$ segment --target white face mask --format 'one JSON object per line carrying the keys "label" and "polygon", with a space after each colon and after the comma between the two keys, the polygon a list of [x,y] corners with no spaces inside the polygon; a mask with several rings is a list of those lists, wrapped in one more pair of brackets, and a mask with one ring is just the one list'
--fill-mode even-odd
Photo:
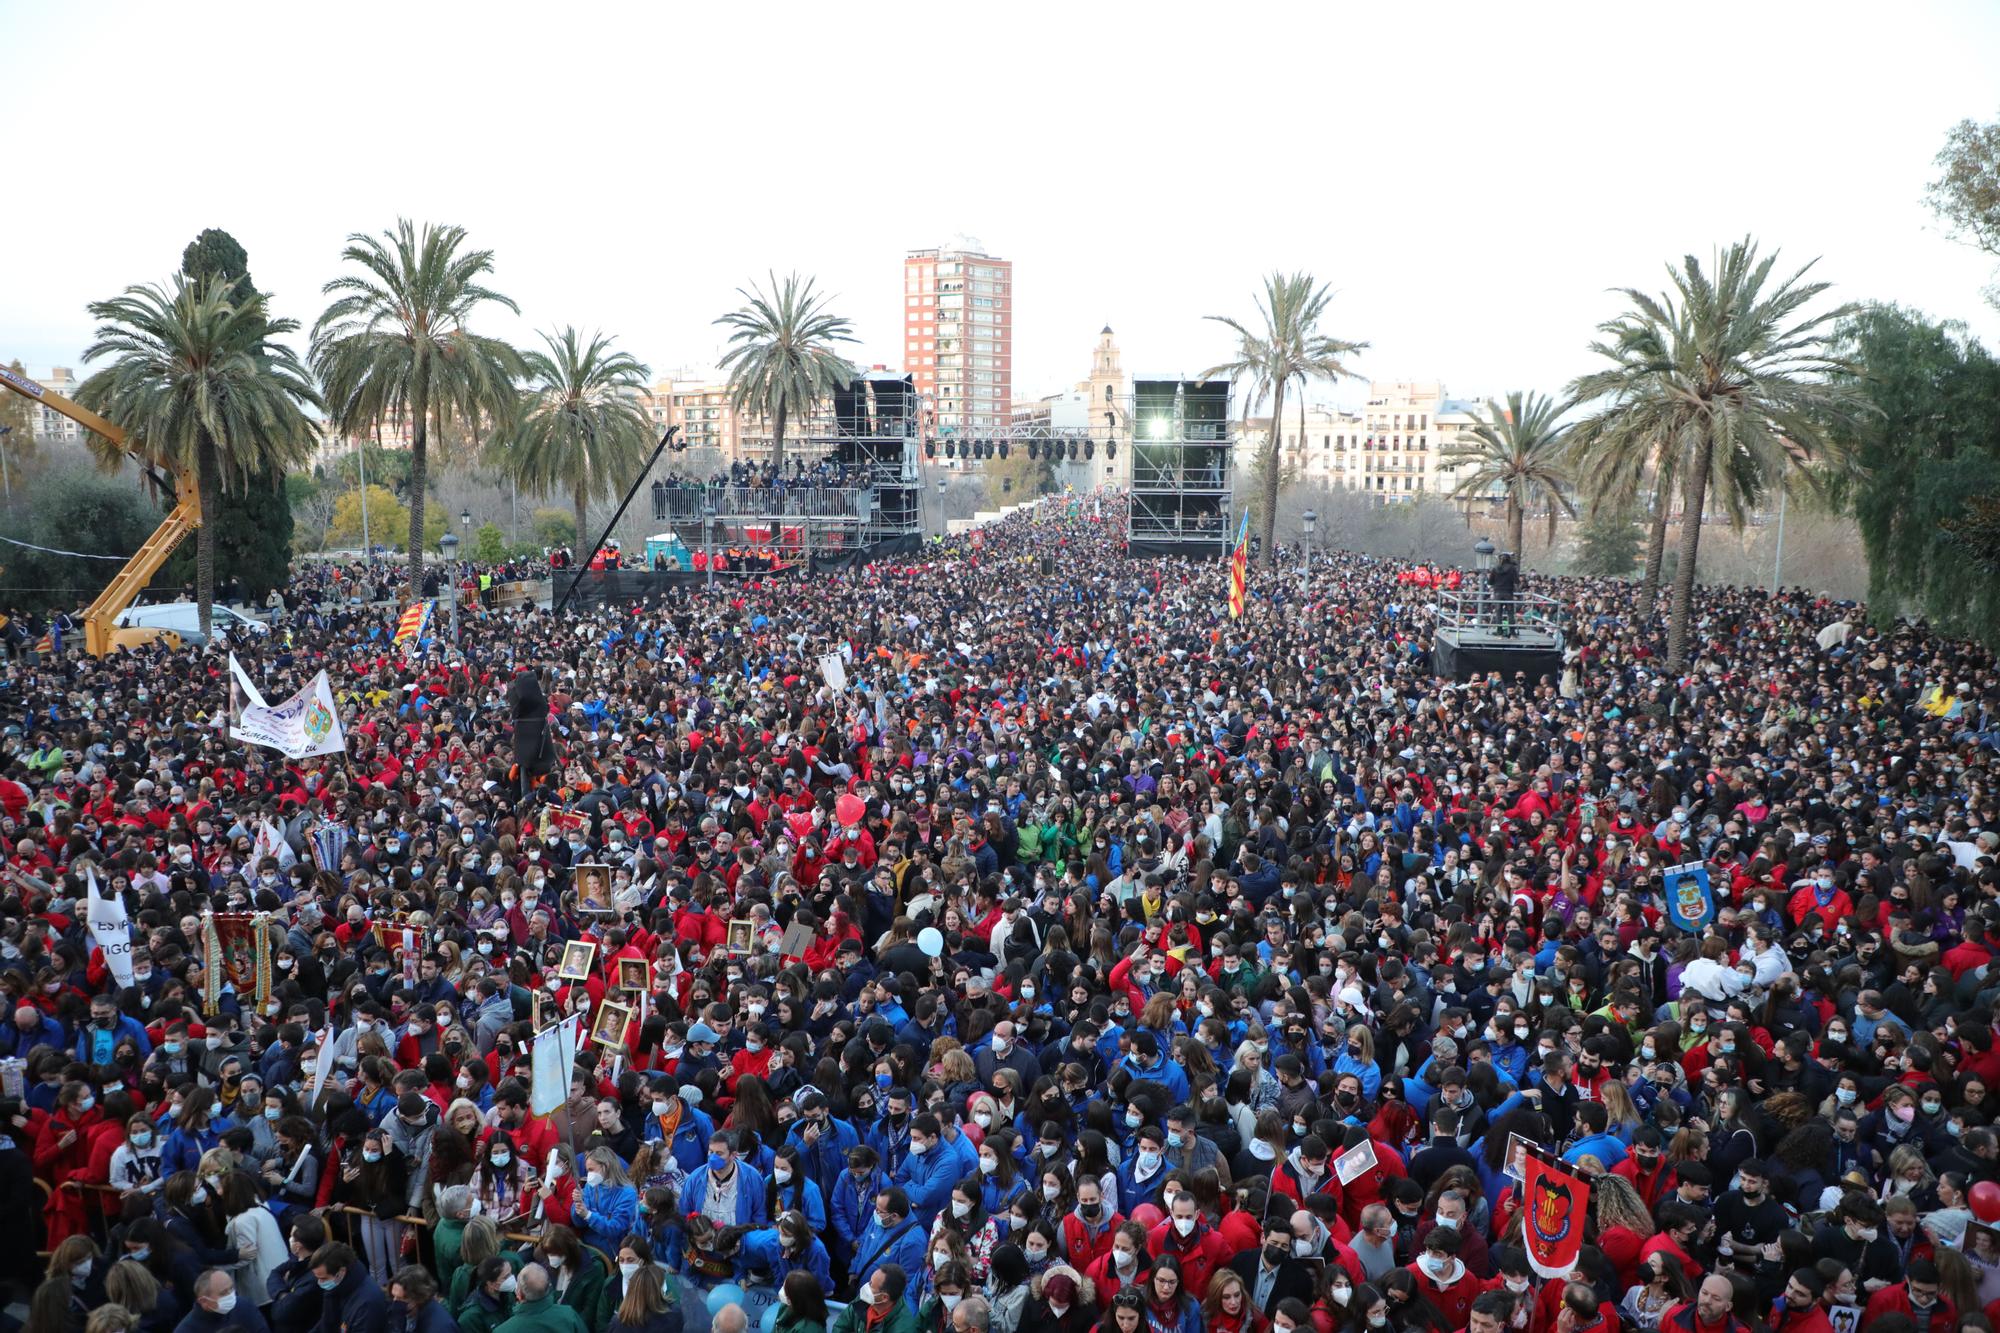
{"label": "white face mask", "polygon": [[934,1267],[941,1269],[951,1261],[951,1255],[949,1249],[934,1249],[932,1256]]}
{"label": "white face mask", "polygon": [[635,1262],[633,1263],[620,1263],[619,1268],[623,1279],[628,1282],[639,1272],[643,1265]]}
{"label": "white face mask", "polygon": [[954,1199],[951,1203],[951,1210],[954,1217],[963,1218],[969,1215],[972,1210],[972,1205],[962,1200]]}
{"label": "white face mask", "polygon": [[237,1294],[234,1290],[216,1299],[215,1311],[220,1314],[227,1314],[233,1311],[237,1302]]}

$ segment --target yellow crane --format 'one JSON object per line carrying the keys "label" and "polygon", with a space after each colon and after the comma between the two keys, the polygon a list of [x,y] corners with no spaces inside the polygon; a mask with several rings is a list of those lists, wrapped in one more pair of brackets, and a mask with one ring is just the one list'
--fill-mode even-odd
{"label": "yellow crane", "polygon": [[[115,620],[129,607],[176,548],[203,520],[196,479],[183,468],[170,468],[176,502],[144,544],[116,573],[111,581],[83,613],[86,650],[95,656],[163,640],[177,645],[178,637],[169,631],[147,628],[118,628]],[[0,365],[0,384],[66,416],[128,454],[161,483],[153,463],[127,448],[127,431],[47,388]]]}

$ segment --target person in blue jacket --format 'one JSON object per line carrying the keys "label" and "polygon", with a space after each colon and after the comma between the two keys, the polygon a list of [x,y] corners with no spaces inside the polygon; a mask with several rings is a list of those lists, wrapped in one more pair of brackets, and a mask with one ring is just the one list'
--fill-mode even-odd
{"label": "person in blue jacket", "polygon": [[708,1141],[715,1131],[711,1118],[687,1099],[678,1095],[670,1081],[663,1079],[654,1084],[647,1105],[647,1113],[641,1126],[641,1142],[658,1143],[670,1137],[672,1156],[683,1173],[690,1173],[704,1163]]}
{"label": "person in blue jacket", "polygon": [[[877,1195],[872,1215],[855,1248],[855,1258],[848,1268],[850,1277],[871,1273],[887,1263],[897,1263],[906,1274],[924,1272],[928,1225],[911,1214],[910,1200],[900,1187],[890,1186]],[[918,1283],[912,1282],[909,1295],[913,1298]]]}
{"label": "person in blue jacket", "polygon": [[845,1167],[835,1181],[829,1202],[833,1240],[832,1255],[845,1268],[855,1255],[860,1238],[874,1216],[876,1197],[889,1186],[888,1177],[880,1168],[876,1151],[864,1144],[848,1150]]}
{"label": "person in blue jacket", "polygon": [[811,1230],[816,1233],[825,1231],[828,1221],[824,1198],[819,1186],[803,1169],[801,1151],[795,1143],[787,1142],[775,1152],[769,1176],[767,1214],[773,1218],[786,1211],[799,1211],[806,1216]]}
{"label": "person in blue jacket", "polygon": [[70,1049],[70,1039],[62,1024],[33,1005],[25,1004],[16,1009],[12,1022],[0,1027],[0,1057],[26,1059],[36,1048],[47,1047],[60,1053]]}
{"label": "person in blue jacket", "polygon": [[881,1116],[867,1132],[865,1140],[876,1152],[883,1169],[894,1178],[899,1178],[910,1146],[910,1126],[912,1114],[913,1095],[907,1088],[891,1087],[881,1091],[883,1111]]}
{"label": "person in blue jacket", "polygon": [[734,1191],[734,1225],[762,1224],[766,1221],[766,1183],[761,1173],[737,1157],[735,1135],[729,1131],[716,1131],[710,1136],[708,1160],[689,1175],[682,1191],[681,1208],[684,1215],[702,1214],[706,1209],[711,1192]]}
{"label": "person in blue jacket", "polygon": [[118,1043],[129,1038],[137,1044],[142,1061],[152,1053],[152,1043],[143,1025],[131,1016],[120,1014],[111,996],[99,995],[92,998],[90,1023],[78,1031],[75,1043],[75,1059],[82,1063],[100,1066],[112,1064]]}
{"label": "person in blue jacket", "polygon": [[815,1090],[804,1094],[798,1103],[799,1117],[790,1127],[786,1142],[799,1148],[800,1165],[806,1176],[818,1186],[823,1201],[830,1201],[840,1176],[847,1170],[850,1152],[862,1142],[853,1125],[832,1116],[827,1097]]}
{"label": "person in blue jacket", "polygon": [[601,1147],[591,1151],[585,1159],[586,1175],[572,1205],[572,1215],[581,1228],[581,1239],[609,1254],[615,1254],[624,1237],[633,1231],[638,1221],[638,1195],[617,1155],[611,1149]]}
{"label": "person in blue jacket", "polygon": [[951,1190],[960,1177],[958,1158],[942,1147],[942,1128],[936,1116],[927,1112],[911,1118],[909,1132],[909,1148],[901,1166],[892,1176],[895,1183],[903,1187],[910,1201],[912,1214],[926,1229],[947,1204]]}
{"label": "person in blue jacket", "polygon": [[1167,1088],[1171,1102],[1178,1104],[1188,1100],[1191,1088],[1184,1070],[1162,1054],[1157,1034],[1148,1029],[1141,1028],[1134,1031],[1131,1038],[1131,1053],[1119,1062],[1118,1068],[1128,1071],[1134,1081],[1147,1080],[1159,1083]]}
{"label": "person in blue jacket", "polygon": [[794,1270],[802,1269],[811,1273],[818,1281],[823,1291],[833,1291],[830,1260],[827,1250],[801,1213],[789,1211],[780,1215],[775,1226],[744,1232],[736,1258],[738,1280],[742,1285],[779,1288]]}

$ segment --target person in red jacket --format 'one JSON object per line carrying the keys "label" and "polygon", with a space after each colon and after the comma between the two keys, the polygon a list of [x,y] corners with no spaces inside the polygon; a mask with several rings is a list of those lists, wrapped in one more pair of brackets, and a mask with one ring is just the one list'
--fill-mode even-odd
{"label": "person in red jacket", "polygon": [[1126,1220],[1124,1214],[1104,1209],[1099,1181],[1083,1175],[1076,1184],[1077,1206],[1064,1216],[1058,1226],[1064,1255],[1072,1266],[1085,1273],[1112,1248],[1114,1235]]}
{"label": "person in red jacket", "polygon": [[1407,1267],[1416,1279],[1416,1290],[1437,1309],[1446,1328],[1459,1329],[1467,1325],[1472,1304],[1478,1296],[1500,1284],[1498,1279],[1482,1279],[1473,1274],[1458,1256],[1463,1239],[1453,1228],[1436,1228],[1427,1235],[1417,1261]]}
{"label": "person in red jacket", "polygon": [[64,1084],[57,1094],[57,1110],[40,1126],[34,1145],[34,1173],[52,1187],[44,1207],[47,1243],[52,1247],[70,1235],[86,1233],[90,1222],[81,1191],[63,1188],[73,1177],[80,1183],[87,1178],[95,1130],[104,1117],[96,1108],[92,1089],[81,1081]]}
{"label": "person in red jacket", "polygon": [[1594,1288],[1587,1282],[1571,1281],[1563,1284],[1562,1295],[1552,1327],[1558,1333],[1618,1333],[1622,1325],[1616,1305],[1600,1302]]}
{"label": "person in red jacket", "polygon": [[1148,1249],[1153,1257],[1172,1256],[1181,1266],[1184,1290],[1206,1292],[1209,1278],[1233,1257],[1226,1242],[1199,1214],[1199,1207],[1193,1195],[1182,1191],[1170,1203],[1171,1216],[1151,1229],[1148,1235]]}
{"label": "person in red jacket", "polygon": [[1908,1317],[1922,1330],[1927,1326],[1933,1330],[1951,1329],[1956,1326],[1957,1313],[1953,1302],[1943,1294],[1938,1269],[1930,1259],[1912,1259],[1905,1269],[1905,1281],[1878,1289],[1869,1300],[1863,1314],[1861,1326],[1865,1330],[1890,1313],[1899,1313]]}
{"label": "person in red jacket", "polygon": [[1704,1277],[1697,1291],[1695,1300],[1671,1309],[1663,1318],[1659,1328],[1666,1333],[1750,1333],[1749,1325],[1734,1317],[1732,1311],[1733,1289],[1728,1279],[1718,1274],[1712,1273]]}
{"label": "person in red jacket", "polygon": [[1994,956],[1987,942],[1984,920],[1975,916],[1968,916],[1963,925],[1963,941],[1942,955],[1941,965],[1950,972],[1955,983],[1966,973],[1988,965]]}
{"label": "person in red jacket", "polygon": [[1820,1302],[1825,1289],[1825,1281],[1814,1266],[1799,1268],[1790,1276],[1784,1290],[1774,1303],[1768,1322],[1772,1333],[1833,1333],[1831,1322]]}

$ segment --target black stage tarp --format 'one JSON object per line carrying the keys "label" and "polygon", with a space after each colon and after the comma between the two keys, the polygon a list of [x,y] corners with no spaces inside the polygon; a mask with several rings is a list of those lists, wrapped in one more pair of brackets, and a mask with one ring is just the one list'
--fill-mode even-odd
{"label": "black stage tarp", "polygon": [[1547,635],[1534,635],[1512,640],[1500,639],[1485,631],[1466,634],[1452,628],[1436,632],[1431,653],[1433,674],[1461,682],[1496,671],[1510,682],[1516,673],[1525,672],[1531,678],[1559,679],[1562,668],[1562,651]]}

